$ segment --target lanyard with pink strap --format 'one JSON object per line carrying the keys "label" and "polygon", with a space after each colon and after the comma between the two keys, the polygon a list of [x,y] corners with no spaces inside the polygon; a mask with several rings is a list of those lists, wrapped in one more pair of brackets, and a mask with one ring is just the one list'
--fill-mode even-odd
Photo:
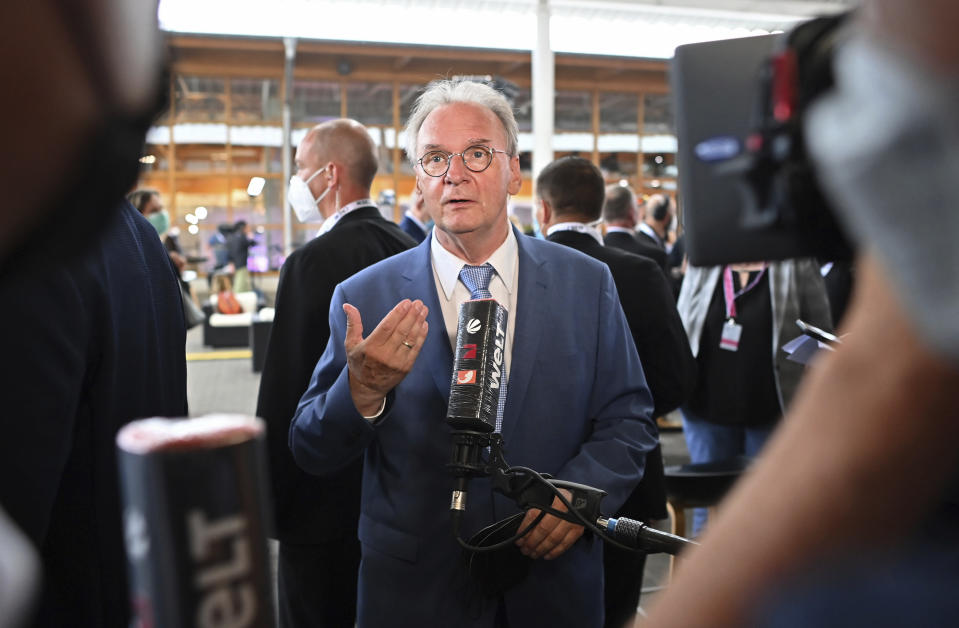
{"label": "lanyard with pink strap", "polygon": [[767,265],[763,263],[759,272],[754,279],[738,291],[734,292],[733,285],[732,271],[730,266],[725,266],[723,272],[723,283],[727,320],[734,320],[736,316],[736,312],[735,299],[754,288],[764,276]]}

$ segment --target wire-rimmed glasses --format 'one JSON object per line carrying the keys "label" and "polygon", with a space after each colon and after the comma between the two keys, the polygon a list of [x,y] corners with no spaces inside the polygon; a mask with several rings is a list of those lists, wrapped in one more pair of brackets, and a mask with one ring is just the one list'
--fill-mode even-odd
{"label": "wire-rimmed glasses", "polygon": [[474,172],[481,172],[487,169],[492,162],[494,153],[508,154],[506,152],[483,145],[477,144],[468,147],[460,153],[450,153],[438,150],[430,151],[423,155],[418,162],[428,176],[443,177],[448,171],[453,157],[460,156],[463,160],[465,167]]}

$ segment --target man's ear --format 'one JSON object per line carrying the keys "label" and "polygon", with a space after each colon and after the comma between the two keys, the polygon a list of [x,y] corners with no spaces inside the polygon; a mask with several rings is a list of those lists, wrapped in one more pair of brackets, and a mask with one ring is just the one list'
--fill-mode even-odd
{"label": "man's ear", "polygon": [[549,203],[545,199],[539,198],[537,206],[537,219],[540,225],[541,229],[545,229],[551,223],[552,217],[552,209]]}
{"label": "man's ear", "polygon": [[520,192],[522,185],[522,176],[519,163],[519,155],[510,158],[509,166],[510,172],[510,177],[507,190],[510,195],[515,196]]}

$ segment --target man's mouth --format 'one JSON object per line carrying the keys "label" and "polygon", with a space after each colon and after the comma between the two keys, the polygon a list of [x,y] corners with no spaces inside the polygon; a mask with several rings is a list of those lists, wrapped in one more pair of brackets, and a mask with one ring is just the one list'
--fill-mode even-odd
{"label": "man's mouth", "polygon": [[454,206],[458,206],[467,203],[471,202],[470,199],[460,198],[453,198],[447,199],[444,203],[445,205]]}

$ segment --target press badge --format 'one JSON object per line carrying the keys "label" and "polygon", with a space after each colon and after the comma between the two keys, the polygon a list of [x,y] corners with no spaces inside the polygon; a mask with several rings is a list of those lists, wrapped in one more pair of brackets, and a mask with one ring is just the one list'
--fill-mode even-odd
{"label": "press badge", "polygon": [[730,318],[723,326],[720,344],[720,348],[729,351],[737,351],[743,327]]}

